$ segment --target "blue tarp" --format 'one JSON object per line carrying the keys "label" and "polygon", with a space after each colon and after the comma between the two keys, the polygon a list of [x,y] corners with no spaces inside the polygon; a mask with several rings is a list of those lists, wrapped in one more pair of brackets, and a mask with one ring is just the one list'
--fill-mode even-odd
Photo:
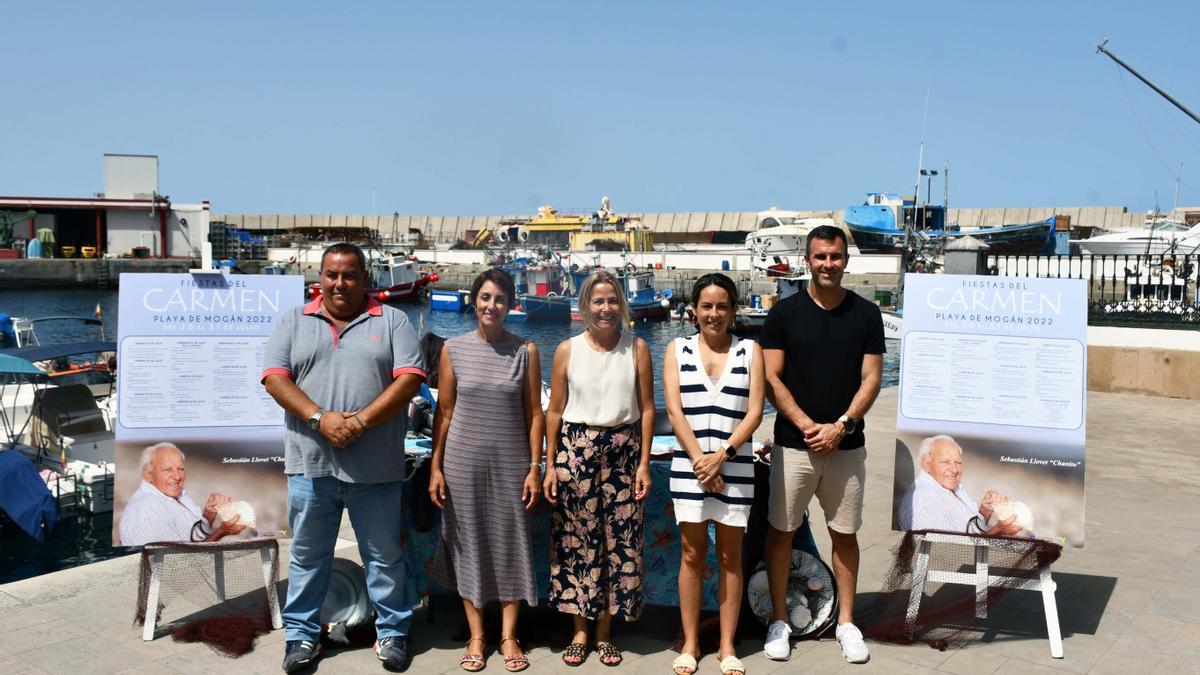
{"label": "blue tarp", "polygon": [[4,450],[0,452],[0,508],[10,519],[38,541],[44,541],[46,534],[60,520],[53,495],[39,476],[34,465],[17,451]]}
{"label": "blue tarp", "polygon": [[34,365],[27,359],[5,353],[8,350],[0,350],[0,374],[10,374],[23,375],[42,376],[46,375],[44,370]]}
{"label": "blue tarp", "polygon": [[83,342],[59,343],[32,347],[0,349],[0,355],[8,355],[18,357],[29,362],[52,360],[64,357],[116,351],[116,341],[89,341]]}

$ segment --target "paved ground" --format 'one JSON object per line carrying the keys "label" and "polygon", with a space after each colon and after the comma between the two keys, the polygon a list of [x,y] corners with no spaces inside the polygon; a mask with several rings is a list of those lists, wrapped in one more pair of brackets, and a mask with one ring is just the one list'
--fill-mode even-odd
{"label": "paved ground", "polygon": [[[751,674],[852,671],[983,673],[1060,671],[1121,673],[1200,672],[1200,523],[1195,516],[1200,496],[1200,464],[1195,460],[1200,434],[1200,402],[1117,394],[1089,394],[1087,548],[1066,550],[1054,569],[1066,658],[1050,659],[1039,595],[1014,592],[1000,604],[984,642],[962,650],[939,652],[923,646],[905,647],[872,644],[872,661],[865,666],[847,666],[833,640],[797,643],[789,663],[766,661],[757,637],[742,639],[738,649]],[[258,673],[277,673],[282,652],[282,631],[263,636],[253,652],[235,661],[220,657],[203,645],[179,644],[164,636],[147,644],[130,622],[136,593],[136,557],[131,556],[0,586],[0,673]],[[626,664],[616,671],[605,669],[593,655],[582,668],[568,669],[558,658],[565,621],[547,612],[526,612],[521,631],[530,648],[531,672],[598,673],[668,673],[675,654],[666,648],[678,627],[673,609],[650,610],[640,623],[621,627],[614,637],[626,651]],[[869,477],[859,605],[878,589],[899,536],[889,529],[896,388],[885,390],[868,419]],[[450,601],[439,605],[436,623],[427,623],[425,610],[419,610],[414,628],[412,673],[456,673],[461,644],[459,615]],[[369,649],[327,653],[317,672],[382,672]],[[814,514],[814,531],[827,558],[828,540],[819,513]],[[700,673],[717,673],[716,658],[709,654],[700,663]],[[503,672],[503,661],[492,653],[486,672]],[[186,614],[173,602],[163,618],[173,620]],[[356,558],[356,549],[348,541],[338,555]]]}

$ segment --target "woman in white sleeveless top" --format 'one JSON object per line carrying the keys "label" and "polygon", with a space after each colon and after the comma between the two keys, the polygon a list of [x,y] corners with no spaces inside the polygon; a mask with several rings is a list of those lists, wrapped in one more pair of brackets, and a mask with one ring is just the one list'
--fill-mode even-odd
{"label": "woman in white sleeveless top", "polygon": [[678,582],[684,643],[672,666],[678,675],[689,675],[697,670],[702,577],[708,542],[708,521],[715,523],[719,572],[718,596],[721,634],[718,656],[722,673],[745,673],[745,668],[735,655],[734,642],[743,586],[741,549],[754,494],[752,435],[762,420],[765,391],[761,349],[755,342],[734,337],[730,332],[737,307],[737,288],[728,276],[719,273],[702,276],[694,285],[691,299],[700,332],[697,336],[674,340],[665,352],[663,381],[666,405],[679,447],[672,458],[670,489],[681,534],[682,555]]}
{"label": "woman in white sleeveless top", "polygon": [[580,308],[587,328],[581,335],[562,342],[556,350],[551,379],[551,398],[546,416],[547,469],[543,492],[552,504],[549,603],[558,611],[573,615],[574,636],[562,655],[564,662],[575,667],[587,659],[589,619],[595,621],[595,646],[604,665],[617,665],[623,658],[608,636],[613,615],[629,621],[639,619],[643,605],[643,504],[651,484],[649,463],[654,417],[652,362],[646,342],[623,330],[631,321],[624,291],[617,280],[603,270],[591,274],[579,289]]}

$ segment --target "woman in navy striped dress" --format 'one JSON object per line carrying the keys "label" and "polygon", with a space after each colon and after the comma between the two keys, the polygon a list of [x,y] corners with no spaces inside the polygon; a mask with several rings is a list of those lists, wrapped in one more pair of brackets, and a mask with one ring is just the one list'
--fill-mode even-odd
{"label": "woman in navy striped dress", "polygon": [[746,669],[736,657],[733,643],[743,588],[741,549],[754,491],[752,435],[761,422],[765,394],[761,349],[751,340],[739,340],[730,333],[737,305],[737,290],[730,277],[718,273],[702,276],[694,285],[691,298],[700,331],[698,335],[673,341],[666,350],[663,376],[666,405],[679,446],[672,459],[670,489],[681,533],[682,555],[679,576],[680,607],[685,641],[672,667],[678,675],[689,675],[697,670],[699,622],[703,566],[707,552],[709,520],[715,523],[719,569],[718,595],[721,635],[718,656],[723,674],[744,673]]}

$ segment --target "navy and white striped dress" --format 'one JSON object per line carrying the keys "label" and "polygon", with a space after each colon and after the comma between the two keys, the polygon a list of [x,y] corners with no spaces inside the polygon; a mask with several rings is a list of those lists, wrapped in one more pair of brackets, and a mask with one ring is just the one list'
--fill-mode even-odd
{"label": "navy and white striped dress", "polygon": [[[675,340],[675,354],[679,370],[679,381],[683,412],[704,453],[720,451],[735,428],[745,416],[748,406],[750,390],[750,369],[754,351],[754,342],[733,337],[723,372],[714,382],[706,373],[700,356],[698,335]],[[721,475],[726,485],[720,493],[707,492],[695,477],[690,456],[681,449],[676,449],[672,458],[670,488],[677,522],[714,522],[737,527],[746,527],[754,493],[754,472],[752,442],[748,441],[739,446],[737,456],[722,464]]]}

